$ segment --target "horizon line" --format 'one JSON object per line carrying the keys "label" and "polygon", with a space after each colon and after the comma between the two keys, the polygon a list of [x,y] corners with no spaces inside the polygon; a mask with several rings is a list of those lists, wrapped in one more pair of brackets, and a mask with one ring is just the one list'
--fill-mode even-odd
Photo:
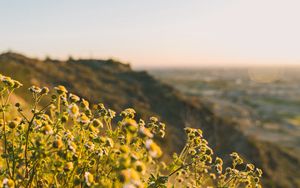
{"label": "horizon line", "polygon": [[177,62],[157,65],[158,64],[153,64],[147,65],[143,64],[139,65],[129,61],[125,61],[120,58],[114,57],[87,57],[70,55],[66,58],[61,58],[51,57],[50,55],[46,55],[43,57],[31,55],[28,56],[27,53],[20,52],[15,50],[8,49],[1,52],[0,55],[10,53],[21,55],[31,59],[44,60],[48,58],[55,61],[68,61],[69,58],[73,58],[75,60],[114,60],[120,63],[125,64],[129,64],[133,68],[138,70],[147,69],[145,70],[166,69],[177,69],[210,68],[241,68],[262,67],[260,68],[267,67],[265,68],[274,67],[278,68],[281,67],[287,68],[292,67],[300,67],[300,61],[290,61],[284,64],[283,61],[274,61],[272,64],[270,61],[266,62],[257,62],[257,60],[243,60],[238,61],[233,59],[232,62],[226,60],[223,62],[219,61],[209,62],[209,59],[205,62],[200,62],[196,64],[180,63]]}

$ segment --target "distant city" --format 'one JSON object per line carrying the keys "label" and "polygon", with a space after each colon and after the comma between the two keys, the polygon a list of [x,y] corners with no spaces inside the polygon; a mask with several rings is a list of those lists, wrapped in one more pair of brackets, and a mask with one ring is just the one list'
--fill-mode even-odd
{"label": "distant city", "polygon": [[278,67],[253,68],[206,68],[194,70],[181,70],[177,69],[169,70],[165,69],[161,70],[151,70],[151,73],[156,77],[171,85],[190,96],[196,96],[203,99],[209,103],[217,114],[233,119],[238,122],[245,134],[264,140],[270,141],[280,145],[300,151],[300,71],[299,67],[290,67],[288,68]]}

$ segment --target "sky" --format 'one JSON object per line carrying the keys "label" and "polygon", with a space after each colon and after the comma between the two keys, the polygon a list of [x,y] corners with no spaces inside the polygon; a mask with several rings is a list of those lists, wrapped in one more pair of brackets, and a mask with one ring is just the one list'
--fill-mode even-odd
{"label": "sky", "polygon": [[16,0],[0,0],[0,51],[12,50],[33,57],[43,58],[47,56],[54,58],[65,59],[71,56],[78,58],[112,58],[131,63],[133,67],[190,67],[224,65],[258,65],[267,64],[271,65],[280,64],[300,64],[300,26],[299,22],[300,16],[300,0],[294,0],[105,0],[28,0],[24,1]]}

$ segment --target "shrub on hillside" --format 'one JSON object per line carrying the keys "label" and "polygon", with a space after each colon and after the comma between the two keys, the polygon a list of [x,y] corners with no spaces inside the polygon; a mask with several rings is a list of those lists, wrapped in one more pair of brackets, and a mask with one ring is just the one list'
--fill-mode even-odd
{"label": "shrub on hillside", "polygon": [[[148,187],[152,188],[173,186],[178,187],[260,187],[260,178],[263,172],[251,164],[245,164],[236,152],[231,154],[232,166],[223,170],[223,162],[221,158],[215,157],[207,142],[202,136],[202,131],[198,129],[186,128],[187,141],[181,153],[173,155],[172,161],[167,164],[162,161],[163,150],[155,141],[157,137],[165,137],[165,124],[161,123],[157,118],[153,117],[147,122],[135,119],[135,110],[127,109],[120,113],[119,123],[113,124],[116,113],[100,103],[91,107],[88,101],[68,92],[64,86],[54,87],[55,91],[48,100],[49,104],[42,107],[39,102],[44,98],[48,98],[49,89],[33,86],[29,88],[33,98],[30,118],[23,111],[24,107],[18,103],[12,106],[9,99],[14,90],[22,86],[21,83],[10,78],[0,75],[0,126],[1,130],[0,134],[2,142],[0,164],[0,178],[3,187],[117,187],[131,188],[138,187]],[[11,117],[10,112],[13,107],[18,111],[18,117]]]}

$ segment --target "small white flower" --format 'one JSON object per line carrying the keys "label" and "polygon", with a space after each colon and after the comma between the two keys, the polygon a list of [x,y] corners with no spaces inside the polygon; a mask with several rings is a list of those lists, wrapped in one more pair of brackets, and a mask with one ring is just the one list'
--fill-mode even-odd
{"label": "small white flower", "polygon": [[89,186],[90,186],[94,183],[94,179],[93,175],[89,172],[85,172],[85,176],[84,174],[86,184]]}
{"label": "small white flower", "polygon": [[162,154],[162,152],[159,146],[154,142],[152,141],[154,140],[149,139],[147,140],[146,140],[145,144],[146,148],[148,151],[151,157],[156,158],[160,157]]}
{"label": "small white flower", "polygon": [[71,117],[77,117],[79,113],[79,109],[78,106],[74,103],[73,103],[69,105],[68,108],[68,112]]}
{"label": "small white flower", "polygon": [[0,75],[0,81],[4,81],[4,78],[6,78],[2,75]]}
{"label": "small white flower", "polygon": [[10,188],[14,187],[14,183],[13,180],[6,178],[4,178],[2,182],[2,184],[3,188]]}
{"label": "small white flower", "polygon": [[8,179],[6,178],[4,178],[2,184],[5,185],[8,183]]}
{"label": "small white flower", "polygon": [[91,142],[87,142],[89,143],[85,143],[85,147],[91,151],[93,151],[95,147],[95,145]]}
{"label": "small white flower", "polygon": [[73,94],[69,94],[69,98],[72,102],[76,102],[80,101],[80,97],[78,97],[78,96]]}
{"label": "small white flower", "polygon": [[90,120],[85,114],[81,113],[77,120],[79,123],[86,124],[90,123]]}
{"label": "small white flower", "polygon": [[150,149],[151,145],[153,142],[153,140],[149,139],[145,141],[147,142],[145,144],[147,149]]}
{"label": "small white flower", "polygon": [[46,131],[45,134],[48,135],[52,135],[54,133],[53,130],[48,130],[50,131]]}
{"label": "small white flower", "polygon": [[136,188],[136,186],[135,185],[131,183],[126,183],[128,184],[124,184],[123,188]]}
{"label": "small white flower", "polygon": [[69,141],[73,141],[74,139],[74,135],[73,137],[72,133],[68,130],[64,132],[64,136],[63,139]]}
{"label": "small white flower", "polygon": [[69,141],[68,142],[68,149],[72,151],[74,153],[76,153],[76,146],[73,142]]}

